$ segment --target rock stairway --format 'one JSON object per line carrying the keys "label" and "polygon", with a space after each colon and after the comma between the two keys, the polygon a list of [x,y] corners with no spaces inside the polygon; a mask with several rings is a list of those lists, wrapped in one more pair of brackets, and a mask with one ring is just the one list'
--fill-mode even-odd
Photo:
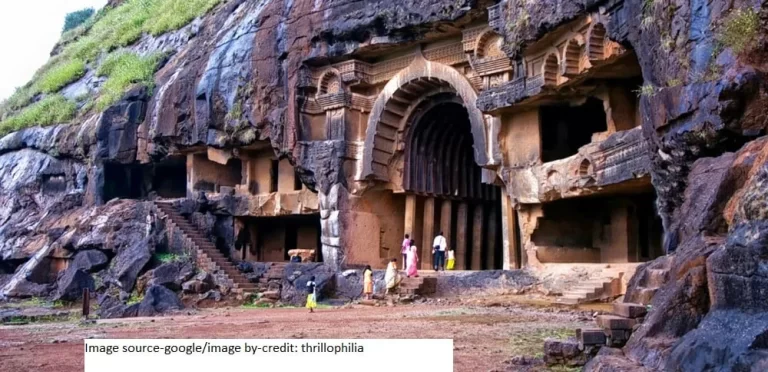
{"label": "rock stairway", "polygon": [[644,321],[647,310],[646,305],[631,303],[613,303],[613,314],[604,315],[600,315],[596,318],[597,328],[583,329],[579,329],[576,334],[580,349],[591,346],[599,346],[620,347],[624,345],[631,335],[632,332]]}
{"label": "rock stairway", "polygon": [[171,237],[175,233],[180,233],[185,241],[186,246],[194,257],[198,267],[202,268],[210,272],[229,285],[233,288],[233,292],[243,294],[251,294],[257,292],[257,285],[249,281],[247,277],[238,270],[235,264],[226,257],[216,248],[212,242],[208,239],[183,216],[169,203],[157,201],[155,203],[159,216],[166,220],[166,226]]}
{"label": "rock stairway", "polygon": [[270,264],[270,265],[266,272],[258,279],[257,288],[262,294],[262,297],[256,302],[263,304],[273,304],[280,300],[282,288],[282,282],[284,275],[285,268],[288,263],[280,262],[275,262]]}
{"label": "rock stairway", "polygon": [[634,290],[629,294],[632,298],[625,298],[625,301],[647,305],[650,304],[653,297],[658,289],[666,283],[669,277],[669,267],[672,260],[668,257],[658,259],[653,262],[644,270],[639,270],[636,275],[637,283]]}
{"label": "rock stairway", "polygon": [[418,277],[414,277],[408,278],[403,271],[401,274],[401,281],[398,287],[398,293],[403,296],[424,295],[434,294],[436,291],[436,286],[437,280],[434,276],[428,275],[421,275]]}
{"label": "rock stairway", "polygon": [[623,271],[619,269],[604,269],[598,277],[582,282],[563,293],[563,295],[556,301],[561,304],[573,305],[605,299],[621,295],[621,282],[624,275]]}
{"label": "rock stairway", "polygon": [[552,339],[545,340],[544,347],[544,361],[549,365],[583,366],[598,353],[599,349],[604,346],[611,347],[622,347],[629,339],[632,333],[644,321],[647,310],[645,305],[632,303],[613,303],[613,314],[599,315],[596,319],[596,327],[576,329],[575,339],[562,340]]}

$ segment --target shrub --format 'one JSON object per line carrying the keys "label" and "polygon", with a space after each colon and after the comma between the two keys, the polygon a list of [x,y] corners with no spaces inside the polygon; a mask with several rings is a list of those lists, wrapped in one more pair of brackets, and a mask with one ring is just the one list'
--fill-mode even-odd
{"label": "shrub", "polygon": [[759,30],[759,18],[758,13],[749,7],[748,9],[739,9],[732,11],[720,26],[716,37],[719,44],[726,47],[730,47],[736,55],[745,50],[756,38]]}
{"label": "shrub", "polygon": [[56,92],[68,84],[77,80],[85,74],[85,63],[79,59],[74,59],[67,62],[55,65],[49,70],[45,72],[43,76],[39,79],[37,85],[40,91],[46,93],[51,93]]}
{"label": "shrub", "polygon": [[640,86],[638,90],[634,91],[640,96],[645,97],[652,97],[656,95],[657,91],[656,87],[650,84],[646,84],[641,86]]}
{"label": "shrub", "polygon": [[74,12],[68,13],[65,17],[65,22],[63,28],[62,33],[71,30],[84,23],[94,14],[94,8],[86,8]]}
{"label": "shrub", "polygon": [[8,118],[0,123],[0,135],[4,135],[10,132],[37,125],[43,126],[67,122],[73,118],[76,111],[76,104],[60,95],[53,95],[31,105],[15,115]]}

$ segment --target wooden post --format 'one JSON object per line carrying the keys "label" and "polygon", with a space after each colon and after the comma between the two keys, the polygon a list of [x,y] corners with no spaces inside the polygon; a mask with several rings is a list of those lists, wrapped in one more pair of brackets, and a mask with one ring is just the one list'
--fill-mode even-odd
{"label": "wooden post", "polygon": [[85,320],[87,320],[89,316],[90,308],[90,296],[89,289],[84,287],[83,292],[83,298],[82,302],[83,306],[82,311],[82,315]]}

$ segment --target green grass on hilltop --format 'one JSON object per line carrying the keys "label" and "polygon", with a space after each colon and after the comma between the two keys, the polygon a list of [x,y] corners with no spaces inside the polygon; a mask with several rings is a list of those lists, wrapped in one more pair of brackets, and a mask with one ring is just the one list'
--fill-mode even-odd
{"label": "green grass on hilltop", "polygon": [[97,71],[97,75],[109,77],[101,89],[101,94],[95,106],[100,110],[105,109],[120,99],[125,91],[131,86],[138,83],[145,84],[151,89],[154,84],[154,74],[158,60],[158,56],[141,57],[133,53],[125,52],[112,53],[107,57]]}
{"label": "green grass on hilltop", "polygon": [[41,77],[37,84],[41,92],[46,93],[51,93],[56,92],[67,85],[79,79],[84,75],[86,70],[84,61],[79,59],[74,59],[69,61],[58,64],[54,66]]}
{"label": "green grass on hilltop", "polygon": [[[97,69],[101,75],[108,77],[100,97],[95,99],[97,109],[102,110],[119,99],[130,86],[137,83],[152,85],[154,71],[158,57],[141,57],[125,52],[114,52],[120,48],[127,47],[139,40],[143,34],[158,35],[181,28],[197,17],[203,16],[222,0],[128,0],[114,9],[102,9],[82,24],[62,34],[58,49],[59,53],[38,70],[30,82],[16,90],[12,96],[0,103],[0,133],[21,129],[27,126],[51,124],[51,120],[63,118],[71,119],[76,113],[72,110],[74,106],[59,96],[44,99],[39,103],[29,105],[39,93],[52,94],[80,78],[90,69]],[[46,107],[58,109],[54,112],[42,114],[38,105],[44,102]]]}
{"label": "green grass on hilltop", "polygon": [[0,122],[0,135],[4,135],[10,132],[19,130],[28,127],[38,125],[44,126],[48,125],[68,122],[74,117],[76,110],[76,104],[60,95],[51,95],[42,100],[31,105],[21,110],[18,114]]}

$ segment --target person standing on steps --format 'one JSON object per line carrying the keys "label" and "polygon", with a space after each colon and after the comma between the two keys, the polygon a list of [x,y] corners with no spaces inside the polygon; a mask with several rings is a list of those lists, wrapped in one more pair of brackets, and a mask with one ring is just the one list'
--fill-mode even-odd
{"label": "person standing on steps", "polygon": [[433,266],[435,271],[438,271],[440,269],[445,270],[445,253],[447,246],[447,242],[442,231],[433,239]]}
{"label": "person standing on steps", "polygon": [[446,270],[454,270],[455,264],[455,253],[453,249],[452,248],[447,251],[447,257]]}
{"label": "person standing on steps", "polygon": [[409,236],[409,234],[405,234],[404,239],[401,246],[401,253],[403,261],[403,270],[406,270],[407,266],[407,255],[411,244],[411,240]]}
{"label": "person standing on steps", "polygon": [[410,246],[408,251],[407,258],[408,264],[406,273],[408,278],[413,277],[418,277],[418,272],[417,267],[419,262],[419,258],[417,252],[417,247],[414,240],[410,240]]}
{"label": "person standing on steps", "polygon": [[400,281],[399,274],[397,267],[397,262],[395,258],[393,258],[388,265],[386,270],[385,279],[387,291],[388,294],[391,294],[395,292],[398,285]]}
{"label": "person standing on steps", "polygon": [[307,297],[306,308],[308,308],[310,313],[313,313],[315,308],[317,307],[316,300],[316,289],[315,276],[312,276],[306,285],[307,287],[308,296]]}

